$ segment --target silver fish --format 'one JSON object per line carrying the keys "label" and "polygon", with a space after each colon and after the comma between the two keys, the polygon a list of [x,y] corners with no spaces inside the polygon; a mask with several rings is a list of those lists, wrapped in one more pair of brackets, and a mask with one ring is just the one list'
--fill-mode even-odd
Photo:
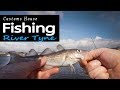
{"label": "silver fish", "polygon": [[[75,69],[73,65],[74,64],[83,59],[84,59],[84,55],[85,55],[87,51],[85,50],[71,49],[64,49],[62,45],[58,44],[60,45],[57,45],[57,47],[58,51],[56,52],[53,51],[48,48],[43,51],[44,52],[40,54],[44,56],[45,56],[47,60],[46,65],[45,64],[44,69],[48,69],[58,66],[56,67],[61,67],[70,66],[71,70],[71,71],[75,71]],[[48,51],[49,53],[50,54],[47,53]]]}
{"label": "silver fish", "polygon": [[63,50],[56,52],[45,55],[45,56],[47,60],[46,64],[44,68],[47,69],[49,69],[56,66],[59,67],[64,66],[62,67],[66,66],[70,66],[72,71],[75,71],[73,64],[74,64],[83,59],[84,59],[84,55],[85,55],[87,51],[83,50],[73,49],[66,49],[68,50]]}
{"label": "silver fish", "polygon": [[[79,61],[84,58],[84,54],[85,55],[87,51],[86,50],[70,49],[65,49],[60,45],[58,45],[57,48],[59,51],[55,52],[51,50],[48,48],[43,51],[40,55],[25,56],[25,57],[19,55],[13,52],[14,53],[10,52],[9,55],[10,53],[9,57],[10,55],[10,60],[7,60],[6,63],[7,64],[9,64],[21,62],[26,62],[34,60],[41,60],[39,59],[43,57],[44,56],[45,56],[47,60],[45,67],[44,65],[44,69],[49,69],[55,67],[59,67],[70,66],[72,71],[76,71],[75,70],[73,66],[73,64],[77,63]],[[47,52],[48,50],[49,52],[49,53]],[[7,57],[5,58],[7,59]],[[2,64],[1,65],[2,67]]]}

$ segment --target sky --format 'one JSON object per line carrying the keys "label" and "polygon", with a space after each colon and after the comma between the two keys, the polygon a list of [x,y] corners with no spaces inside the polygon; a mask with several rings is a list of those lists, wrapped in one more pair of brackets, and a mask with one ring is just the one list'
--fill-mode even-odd
{"label": "sky", "polygon": [[62,38],[68,38],[70,36],[72,38],[77,40],[78,39],[87,37],[88,38],[93,37],[93,38],[97,36],[98,36],[109,39],[120,39],[120,34],[119,36],[120,30],[120,12],[110,12],[112,13],[108,12],[94,11],[75,11],[71,12],[65,12],[63,18],[63,20],[61,20],[61,28],[62,30],[66,30],[66,33],[68,30],[69,34],[67,35],[68,34],[64,34],[68,36]]}
{"label": "sky", "polygon": [[[37,50],[39,50],[39,47],[44,48],[49,47],[51,48],[53,44],[55,45],[59,43],[63,45],[64,47],[69,48],[69,47],[71,48],[75,47],[78,48],[82,48],[86,49],[86,47],[89,48],[91,47],[91,44],[94,48],[93,43],[91,43],[91,37],[94,40],[97,47],[107,47],[120,46],[120,11],[0,11],[0,15],[60,15],[60,42],[54,43],[48,43],[46,46],[46,43],[34,43],[34,42],[22,44],[18,43],[16,43],[17,47],[13,49],[19,51],[18,48],[21,47],[23,51],[27,51],[31,48],[33,48]],[[4,50],[1,48],[8,48],[5,50],[11,50],[10,47],[13,47],[13,44],[15,45],[15,44],[10,42],[5,42],[7,43],[0,42],[1,49],[0,50]],[[28,49],[27,49],[23,47],[28,47]],[[88,42],[90,42],[89,44],[88,46]],[[3,45],[5,44],[6,46]],[[28,46],[29,43],[29,48]]]}

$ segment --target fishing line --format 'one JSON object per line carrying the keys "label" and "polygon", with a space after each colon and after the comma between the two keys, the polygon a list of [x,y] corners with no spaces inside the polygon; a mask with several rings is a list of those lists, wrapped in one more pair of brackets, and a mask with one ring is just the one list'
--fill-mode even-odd
{"label": "fishing line", "polygon": [[97,48],[93,39],[92,40],[92,36],[91,39],[95,48],[96,50]]}
{"label": "fishing line", "polygon": [[[73,75],[77,75],[76,71],[73,65],[72,68],[74,68],[74,70],[73,70]],[[63,65],[67,59],[64,60],[64,62],[62,63],[62,67]],[[73,79],[78,79],[75,77]],[[71,65],[70,66],[71,67]],[[66,57],[65,57],[66,58]]]}
{"label": "fishing line", "polygon": [[[97,49],[97,46],[96,46],[94,41],[92,37],[90,35],[89,37],[91,38],[93,44],[95,49]],[[87,34],[89,35],[89,33]]]}

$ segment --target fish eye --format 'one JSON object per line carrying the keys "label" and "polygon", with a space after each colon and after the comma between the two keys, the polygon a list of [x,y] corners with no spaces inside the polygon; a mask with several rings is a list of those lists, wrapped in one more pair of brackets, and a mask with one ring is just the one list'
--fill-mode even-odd
{"label": "fish eye", "polygon": [[81,52],[81,50],[77,50],[77,52]]}

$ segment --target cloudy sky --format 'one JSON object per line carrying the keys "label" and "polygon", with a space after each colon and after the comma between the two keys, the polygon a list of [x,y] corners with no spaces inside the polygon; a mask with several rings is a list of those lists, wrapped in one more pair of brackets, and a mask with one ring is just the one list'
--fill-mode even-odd
{"label": "cloudy sky", "polygon": [[35,50],[40,52],[46,48],[48,47],[52,49],[55,49],[55,47],[58,43],[63,45],[66,48],[75,48],[88,49],[90,50],[95,48],[94,43],[93,45],[92,39],[93,39],[97,48],[104,47],[113,47],[120,46],[120,11],[0,11],[0,15],[60,15],[60,41],[58,42],[51,42],[53,43],[39,42],[35,43],[35,42],[22,43],[16,42],[9,42],[3,43],[5,42],[0,42],[0,50],[3,51],[28,51],[31,49],[35,49]]}

